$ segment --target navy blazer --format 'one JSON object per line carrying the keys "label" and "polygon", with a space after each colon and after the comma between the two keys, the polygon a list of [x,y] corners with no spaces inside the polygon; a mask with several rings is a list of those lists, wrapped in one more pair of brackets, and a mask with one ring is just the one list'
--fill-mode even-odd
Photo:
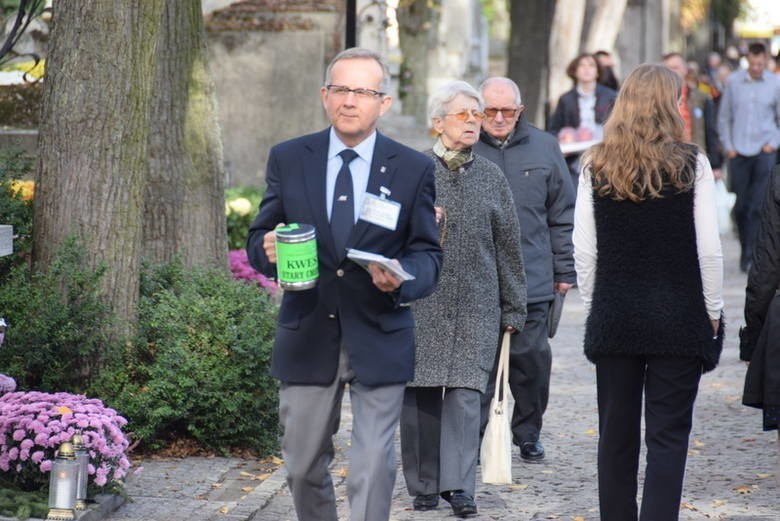
{"label": "navy blazer", "polygon": [[403,304],[430,295],[437,282],[443,256],[439,243],[433,205],[435,197],[434,165],[429,158],[378,133],[367,188],[368,193],[380,195],[380,185],[391,190],[388,198],[402,204],[397,227],[392,231],[358,219],[346,247],[378,253],[397,260],[417,279],[405,282],[393,294],[381,292],[372,282],[368,272],[336,250],[332,239],[326,204],[326,168],[330,132],[326,130],[281,143],[271,148],[266,173],[267,189],[249,233],[247,253],[253,267],[268,276],[275,276],[275,265],[269,262],[263,248],[263,236],[279,223],[306,223],[316,228],[319,275],[317,287],[302,291],[286,291],[281,302],[270,374],[284,382],[300,384],[331,384],[336,375],[341,343],[348,352],[352,369],[359,383],[371,386],[405,382],[413,379],[414,359],[414,322],[411,309]]}

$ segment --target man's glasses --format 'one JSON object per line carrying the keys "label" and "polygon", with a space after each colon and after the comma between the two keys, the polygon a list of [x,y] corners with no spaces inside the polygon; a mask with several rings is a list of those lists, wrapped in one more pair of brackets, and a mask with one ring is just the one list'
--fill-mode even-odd
{"label": "man's glasses", "polygon": [[371,89],[365,88],[358,88],[352,89],[348,87],[339,85],[331,85],[326,85],[326,88],[330,94],[335,96],[344,97],[351,93],[355,94],[358,98],[367,99],[385,96],[385,93]]}
{"label": "man's glasses", "polygon": [[486,116],[485,113],[475,110],[467,111],[465,110],[457,113],[453,113],[443,114],[446,116],[450,116],[454,117],[460,121],[464,122],[473,116],[476,120],[480,121],[484,120]]}
{"label": "man's glasses", "polygon": [[519,109],[513,108],[486,108],[484,112],[490,118],[494,118],[500,111],[504,119],[510,119],[514,117],[517,113]]}

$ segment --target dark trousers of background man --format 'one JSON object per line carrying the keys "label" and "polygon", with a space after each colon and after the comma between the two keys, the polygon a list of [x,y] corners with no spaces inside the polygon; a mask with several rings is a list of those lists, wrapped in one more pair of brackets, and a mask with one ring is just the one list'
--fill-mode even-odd
{"label": "dark trousers of background man", "polygon": [[[548,329],[547,324],[550,302],[527,304],[527,317],[523,330],[511,336],[510,351],[509,386],[515,402],[511,423],[514,443],[518,446],[525,442],[534,442],[539,440],[543,416],[548,404],[552,355],[548,339]],[[494,393],[498,359],[497,355],[486,392],[482,395],[482,433],[487,423],[490,401]]]}
{"label": "dark trousers of background man", "polygon": [[[615,357],[602,357],[596,362],[599,418],[598,471],[600,512],[602,521],[674,521],[678,519],[694,404],[702,371],[701,361],[694,358],[649,357]],[[638,469],[641,441],[641,419],[643,390],[645,397],[645,440],[647,447],[645,477],[641,509],[637,518]]]}
{"label": "dark trousers of background man", "polygon": [[771,172],[775,163],[776,153],[772,153],[763,153],[753,156],[746,156],[738,155],[728,162],[728,171],[730,188],[737,196],[734,208],[734,215],[737,226],[741,248],[740,269],[747,271],[748,266],[752,259],[753,248],[760,218],[760,212]]}

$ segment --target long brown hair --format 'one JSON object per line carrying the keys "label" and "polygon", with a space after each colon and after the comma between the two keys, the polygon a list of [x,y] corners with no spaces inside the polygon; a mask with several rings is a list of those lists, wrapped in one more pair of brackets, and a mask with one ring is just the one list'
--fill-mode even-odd
{"label": "long brown hair", "polygon": [[600,196],[609,196],[617,200],[641,201],[648,198],[659,198],[664,189],[671,188],[677,192],[690,190],[694,181],[696,148],[684,143],[684,124],[677,105],[683,83],[676,74],[661,65],[644,64],[638,67],[626,79],[620,91],[611,114],[605,125],[603,142],[593,147],[586,157],[595,186]]}

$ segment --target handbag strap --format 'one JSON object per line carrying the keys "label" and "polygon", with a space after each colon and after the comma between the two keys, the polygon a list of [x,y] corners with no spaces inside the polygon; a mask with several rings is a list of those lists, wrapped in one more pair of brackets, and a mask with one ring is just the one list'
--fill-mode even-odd
{"label": "handbag strap", "polygon": [[503,334],[496,377],[496,384],[494,397],[494,401],[500,404],[506,399],[506,392],[509,387],[509,361],[510,339],[511,333],[506,330]]}

